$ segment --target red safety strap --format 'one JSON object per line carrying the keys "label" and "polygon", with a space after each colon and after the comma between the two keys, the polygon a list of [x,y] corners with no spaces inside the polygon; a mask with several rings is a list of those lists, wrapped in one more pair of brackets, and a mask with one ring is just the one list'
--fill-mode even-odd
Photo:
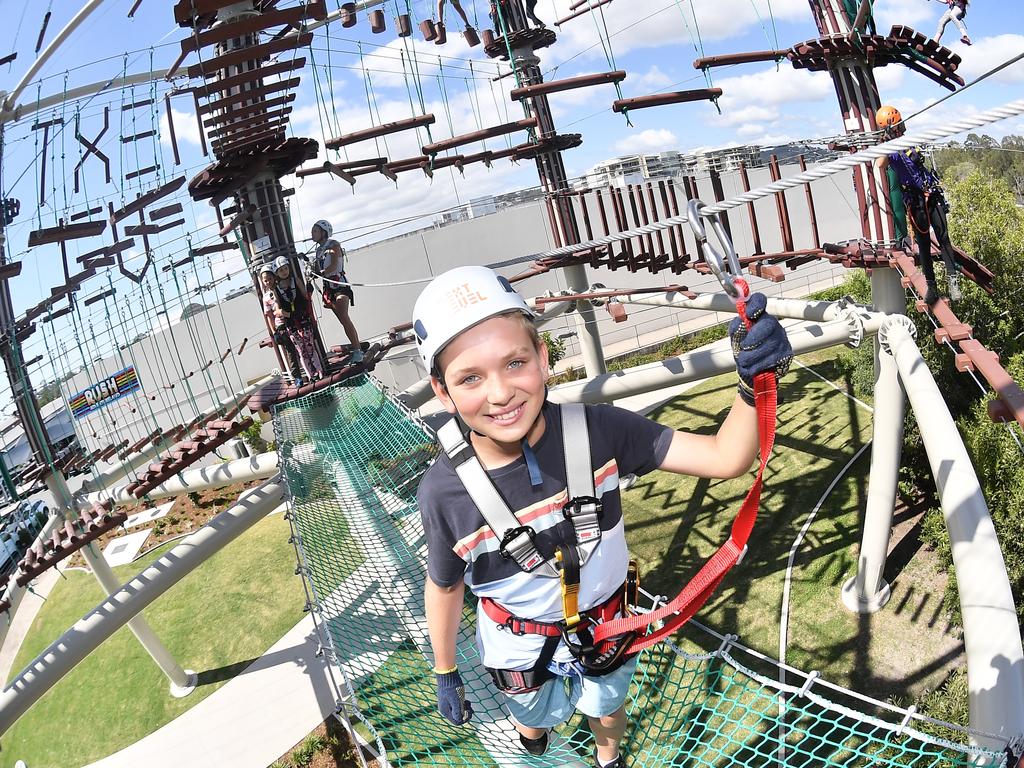
{"label": "red safety strap", "polygon": [[[760,462],[756,478],[741,506],[733,525],[729,538],[673,600],[654,611],[633,615],[603,623],[593,628],[594,644],[631,632],[643,633],[653,622],[664,621],[663,626],[637,638],[629,647],[629,653],[635,653],[655,644],[673,633],[689,620],[706,602],[732,567],[737,563],[746,547],[756,520],[763,481],[763,474],[774,444],[776,423],[777,397],[777,385],[775,371],[759,373],[754,380],[754,394],[758,420],[760,451]],[[751,325],[745,311],[745,299],[741,298],[737,303],[737,311],[748,329]],[[747,290],[744,280],[742,296],[747,296]]]}
{"label": "red safety strap", "polygon": [[[515,635],[534,634],[552,637],[561,635],[562,631],[559,622],[542,622],[524,619],[515,616],[505,608],[491,599],[484,597],[480,602],[485,614],[493,621],[505,627]],[[596,621],[607,621],[612,619],[622,610],[623,596],[623,590],[620,586],[605,602],[581,612],[581,616]]]}

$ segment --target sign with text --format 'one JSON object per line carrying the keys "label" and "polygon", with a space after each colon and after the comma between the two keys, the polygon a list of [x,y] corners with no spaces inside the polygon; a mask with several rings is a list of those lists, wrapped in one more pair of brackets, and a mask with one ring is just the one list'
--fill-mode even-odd
{"label": "sign with text", "polygon": [[97,383],[90,386],[70,398],[70,404],[73,416],[77,419],[81,418],[139,389],[140,384],[136,370],[133,366],[129,366]]}

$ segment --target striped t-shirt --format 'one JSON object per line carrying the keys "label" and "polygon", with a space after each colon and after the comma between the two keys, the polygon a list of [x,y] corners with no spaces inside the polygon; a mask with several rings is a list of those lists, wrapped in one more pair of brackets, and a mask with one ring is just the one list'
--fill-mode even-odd
{"label": "striped t-shirt", "polygon": [[[492,599],[520,618],[551,622],[563,619],[560,579],[521,572],[515,562],[499,553],[500,535],[491,530],[470,497],[444,454],[424,474],[417,496],[428,541],[428,577],[441,587],[453,586],[462,578],[475,595]],[[586,406],[595,489],[604,506],[600,517],[602,539],[581,572],[579,604],[582,611],[605,601],[623,584],[628,563],[619,490],[619,475],[647,473],[660,465],[668,451],[673,430],[629,411],[609,405]],[[523,457],[487,474],[521,523],[535,529],[537,549],[545,556],[552,556],[558,545],[575,542],[575,531],[561,511],[567,497],[560,408],[547,402],[541,412],[546,420],[546,431],[533,447],[542,476],[542,485],[533,487]],[[477,638],[484,665],[495,669],[531,669],[539,654],[545,638],[535,635],[516,636],[496,624],[479,609]],[[571,657],[563,643],[556,653],[555,660],[568,661]]]}

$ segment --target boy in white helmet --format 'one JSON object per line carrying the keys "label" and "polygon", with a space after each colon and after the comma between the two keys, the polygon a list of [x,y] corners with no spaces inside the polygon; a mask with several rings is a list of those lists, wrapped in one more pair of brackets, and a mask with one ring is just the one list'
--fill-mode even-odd
{"label": "boy in white helmet", "polygon": [[[457,726],[468,722],[472,713],[456,663],[456,639],[466,584],[478,596],[477,637],[481,660],[505,697],[525,750],[537,756],[546,751],[550,729],[568,719],[576,709],[587,716],[595,738],[594,764],[600,768],[625,768],[619,747],[627,723],[623,705],[636,660],[618,654],[610,663],[595,663],[566,642],[565,574],[572,569],[579,616],[608,620],[618,615],[628,564],[618,480],[627,473],[644,474],[654,469],[706,477],[736,477],[749,469],[758,448],[758,427],[752,392],[753,375],[763,371],[785,372],[793,352],[779,322],[765,313],[765,296],[755,293],[748,301],[749,333],[736,321],[731,329],[741,382],[731,410],[715,436],[679,432],[612,405],[559,406],[546,402],[547,350],[534,328],[532,311],[506,280],[487,267],[455,268],[432,281],[418,298],[414,311],[414,332],[435,393],[451,414],[458,415],[469,431],[451,421],[437,432],[445,451],[422,477],[418,498],[428,545],[428,576],[425,586],[426,614],[434,657],[439,712]],[[496,529],[491,498],[515,517],[505,531]],[[570,495],[569,488],[580,474],[580,455],[591,496]],[[580,419],[585,423],[583,440],[578,440]]]}
{"label": "boy in white helmet", "polygon": [[323,305],[334,313],[341,324],[351,344],[352,351],[350,362],[354,364],[363,361],[363,354],[358,333],[349,315],[349,306],[354,304],[354,295],[345,273],[344,250],[338,241],[331,238],[333,231],[331,224],[325,220],[319,220],[312,226],[311,237],[317,245],[314,258],[316,271],[324,278],[323,289]]}

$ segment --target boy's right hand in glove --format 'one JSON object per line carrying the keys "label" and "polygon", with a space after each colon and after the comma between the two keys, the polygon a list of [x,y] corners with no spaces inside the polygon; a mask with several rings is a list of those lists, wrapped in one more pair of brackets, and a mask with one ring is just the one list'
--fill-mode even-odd
{"label": "boy's right hand in glove", "polygon": [[438,710],[445,718],[455,725],[462,725],[468,722],[472,715],[472,708],[470,703],[465,697],[464,684],[457,668],[442,672],[435,672],[437,687]]}

